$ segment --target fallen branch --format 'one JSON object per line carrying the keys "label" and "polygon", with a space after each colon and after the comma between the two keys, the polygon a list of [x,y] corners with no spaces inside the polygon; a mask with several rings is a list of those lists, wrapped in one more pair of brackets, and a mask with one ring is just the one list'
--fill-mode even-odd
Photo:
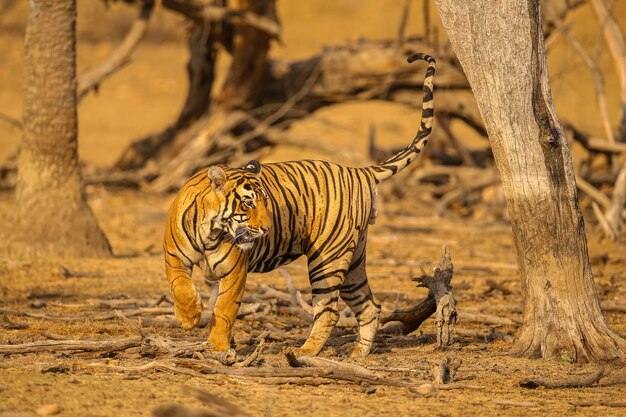
{"label": "fallen branch", "polygon": [[591,374],[582,378],[576,378],[563,380],[528,379],[519,381],[519,386],[530,389],[535,389],[539,387],[543,387],[549,389],[572,388],[579,388],[590,387],[598,382],[609,374],[609,370],[605,367],[600,367]]}
{"label": "fallen branch", "polygon": [[444,245],[442,256],[438,264],[433,268],[434,276],[423,275],[412,280],[419,282],[419,287],[425,287],[429,289],[428,297],[413,308],[396,310],[381,317],[381,324],[397,321],[402,323],[402,334],[408,334],[416,330],[424,320],[436,313],[437,339],[438,346],[447,346],[452,343],[454,334],[454,326],[457,317],[455,304],[451,294],[450,282],[453,275],[453,266],[450,255]]}
{"label": "fallen branch", "polygon": [[49,340],[13,345],[0,345],[0,354],[22,354],[38,352],[75,351],[108,352],[122,351],[134,347],[140,347],[142,342],[142,337],[129,337],[115,340]]}
{"label": "fallen branch", "polygon": [[285,355],[290,366],[295,368],[304,367],[315,367],[349,373],[357,376],[372,377],[376,377],[376,374],[368,369],[362,366],[345,362],[342,362],[325,358],[305,356],[296,357],[292,351],[286,351]]}
{"label": "fallen branch", "polygon": [[397,379],[385,378],[375,375],[358,374],[351,371],[340,369],[333,369],[317,367],[276,368],[272,367],[260,368],[249,367],[245,368],[221,367],[214,367],[208,366],[204,363],[192,360],[184,359],[177,359],[174,363],[179,366],[188,367],[206,375],[211,375],[220,374],[232,376],[258,378],[262,378],[265,383],[273,383],[267,379],[282,378],[324,378],[334,380],[360,384],[364,383],[372,385],[383,385],[401,387],[411,387],[416,386],[417,382]]}
{"label": "fallen branch", "polygon": [[252,353],[242,361],[233,364],[233,367],[240,368],[250,366],[253,362],[259,358],[265,344],[265,340],[269,337],[270,333],[269,331],[265,331],[262,335],[257,338],[259,341],[258,345]]}

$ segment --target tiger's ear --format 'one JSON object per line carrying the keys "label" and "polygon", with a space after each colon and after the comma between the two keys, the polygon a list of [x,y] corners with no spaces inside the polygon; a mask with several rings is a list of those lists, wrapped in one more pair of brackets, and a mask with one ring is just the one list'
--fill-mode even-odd
{"label": "tiger's ear", "polygon": [[222,168],[216,165],[208,167],[207,175],[212,185],[215,190],[221,191],[226,180],[226,175]]}
{"label": "tiger's ear", "polygon": [[259,174],[261,171],[261,164],[256,160],[252,160],[246,164],[244,168],[247,171],[255,174]]}

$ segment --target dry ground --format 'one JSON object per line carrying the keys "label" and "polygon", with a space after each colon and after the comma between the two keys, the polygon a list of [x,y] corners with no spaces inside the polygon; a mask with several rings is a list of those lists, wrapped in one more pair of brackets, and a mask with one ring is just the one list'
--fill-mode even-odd
{"label": "dry ground", "polygon": [[[30,412],[45,404],[58,404],[63,410],[62,415],[147,415],[158,405],[172,402],[202,407],[183,387],[192,385],[223,397],[253,415],[287,416],[320,414],[327,415],[525,415],[531,411],[552,417],[574,411],[583,415],[624,415],[624,409],[574,407],[571,402],[618,401],[626,397],[625,374],[618,371],[593,388],[561,390],[527,390],[517,386],[520,379],[538,376],[555,379],[590,373],[594,367],[573,365],[564,358],[548,360],[515,359],[505,355],[512,345],[517,326],[501,326],[463,321],[463,312],[484,312],[519,320],[520,314],[506,311],[521,304],[510,227],[505,223],[430,217],[402,205],[388,203],[377,225],[373,226],[368,249],[370,282],[386,307],[415,305],[425,294],[409,280],[420,273],[419,265],[429,266],[439,258],[441,245],[447,243],[455,263],[454,290],[461,316],[459,328],[493,335],[491,342],[462,335],[453,351],[464,361],[457,380],[481,388],[438,392],[426,399],[405,388],[379,386],[373,391],[357,384],[327,382],[318,386],[303,386],[270,379],[221,376],[194,377],[151,371],[132,374],[106,370],[106,365],[134,366],[151,362],[149,357],[138,359],[102,358],[95,354],[67,353],[16,355],[0,359],[0,410]],[[115,339],[134,334],[120,319],[99,321],[88,318],[105,310],[89,304],[89,300],[135,298],[153,302],[168,291],[159,244],[170,197],[93,189],[89,198],[115,249],[116,257],[109,260],[85,259],[65,259],[25,262],[6,260],[0,262],[1,310],[73,317],[72,323],[10,315],[4,316],[24,328],[10,330],[6,319],[0,334],[0,344],[46,340],[41,332],[51,332],[69,339]],[[357,363],[374,368],[406,368],[414,371],[392,372],[389,376],[410,378],[417,383],[432,380],[426,368],[447,354],[434,348],[432,320],[412,336],[379,338],[373,354]],[[302,343],[308,324],[299,317],[275,313],[262,317],[250,317],[237,321],[234,337],[243,340],[269,325],[284,329],[293,339],[270,341],[262,359],[253,365],[288,367],[280,349]],[[625,267],[626,245],[601,242],[591,236],[591,253],[596,278],[603,300],[626,302]],[[184,333],[181,329],[155,324],[147,329],[168,338],[206,338],[206,328]],[[352,339],[352,331],[337,330],[321,356],[338,358],[341,346]],[[279,273],[252,276],[247,287],[252,294],[261,283],[286,290],[286,285]],[[308,286],[303,263],[297,262],[287,267],[299,289],[306,293]],[[610,312],[606,315],[613,330],[626,335],[626,315]],[[506,296],[497,291],[486,294],[488,278],[503,284],[513,292]],[[497,405],[494,400],[538,403],[532,408]],[[68,373],[41,373],[45,369],[62,364]],[[66,278],[59,270],[63,266],[79,276]],[[0,205],[3,216],[9,207],[4,194]],[[239,354],[248,354],[250,349],[239,346]],[[204,291],[202,280],[196,280]]]}
{"label": "dry ground", "polygon": [[[454,351],[463,361],[457,380],[481,389],[441,391],[424,398],[406,388],[372,387],[327,381],[317,386],[303,386],[266,379],[219,376],[192,377],[153,371],[129,374],[89,364],[132,366],[148,363],[150,359],[103,358],[92,354],[35,354],[0,357],[0,414],[14,412],[29,414],[45,404],[58,404],[64,416],[150,415],[154,408],[165,403],[183,403],[195,408],[204,407],[184,389],[192,385],[221,396],[253,415],[278,416],[307,415],[481,415],[492,416],[537,413],[552,417],[574,412],[578,415],[626,415],[626,408],[576,407],[572,403],[590,401],[624,402],[626,388],[624,371],[617,371],[593,388],[561,390],[527,390],[519,387],[518,380],[533,376],[557,378],[588,374],[595,367],[570,364],[566,358],[546,360],[515,359],[508,356],[518,326],[502,326],[464,321],[462,313],[459,328],[491,335],[489,341],[462,335]],[[27,261],[0,258],[0,310],[74,317],[71,322],[6,315],[0,327],[0,344],[45,340],[44,331],[68,338],[113,339],[134,334],[120,319],[98,321],[88,318],[105,310],[89,304],[89,300],[134,298],[153,302],[168,292],[160,249],[167,207],[173,197],[90,187],[89,201],[112,243],[116,257],[112,259],[67,259]],[[518,320],[521,297],[509,224],[487,208],[477,217],[433,217],[431,205],[411,198],[384,202],[383,213],[369,238],[368,267],[371,284],[387,308],[416,304],[424,295],[409,279],[438,260],[443,242],[449,246],[456,267],[453,285],[460,312],[484,312]],[[161,128],[174,118],[185,95],[183,30],[176,18],[159,16],[146,43],[139,48],[132,65],[104,84],[100,96],[89,96],[80,107],[80,150],[83,161],[104,166],[111,164],[131,139]],[[285,27],[284,45],[273,52],[285,57],[302,57],[318,51],[321,45],[360,36],[393,37],[403,1],[341,1],[291,2],[278,0]],[[293,133],[329,142],[358,154],[364,153],[369,122],[376,122],[381,144],[391,147],[410,139],[418,113],[387,103],[347,103],[322,110],[309,121],[293,126]],[[357,363],[373,368],[406,369],[388,375],[419,381],[432,380],[425,368],[447,354],[434,349],[432,320],[416,333],[407,337],[379,338],[375,353]],[[550,59],[556,103],[562,116],[581,120],[585,128],[601,133],[593,102],[590,78],[572,53],[560,52]],[[133,13],[116,4],[108,12],[83,0],[80,24],[79,65],[84,67],[101,61],[112,50]],[[21,111],[22,37],[24,5],[0,20],[0,111],[18,119]],[[588,218],[590,252],[598,289],[603,301],[626,303],[626,244],[601,241]],[[270,340],[264,356],[254,366],[288,366],[280,349],[302,343],[308,324],[298,317],[271,313],[264,320],[242,319],[236,323],[235,338],[245,338],[270,324],[294,336],[282,341]],[[19,130],[0,122],[0,159],[11,153],[19,138]],[[148,329],[169,338],[206,338],[206,328],[186,333],[179,329],[156,325]],[[250,293],[263,284],[285,289],[284,279],[277,273],[253,275],[249,282]],[[321,356],[338,358],[342,345],[351,340],[351,333],[338,329]],[[336,159],[336,155],[318,155],[301,149],[279,148],[268,159],[315,157]],[[300,291],[309,288],[302,262],[287,267]],[[607,318],[613,330],[626,336],[626,314],[608,311]],[[590,24],[574,26],[575,33],[594,44],[596,28]],[[1,193],[0,218],[6,219],[11,210],[11,193]],[[513,292],[506,296],[497,290],[486,294],[488,278],[503,284]],[[537,403],[530,407],[497,405],[500,400]],[[615,101],[618,89],[609,87],[615,81],[610,75],[607,80],[611,103]],[[67,373],[40,372],[58,364],[67,367]],[[582,21],[593,20],[584,9],[573,17]],[[419,17],[411,18],[412,32],[419,32]],[[79,276],[66,277],[59,271],[62,266]],[[603,67],[612,66],[604,53]]]}

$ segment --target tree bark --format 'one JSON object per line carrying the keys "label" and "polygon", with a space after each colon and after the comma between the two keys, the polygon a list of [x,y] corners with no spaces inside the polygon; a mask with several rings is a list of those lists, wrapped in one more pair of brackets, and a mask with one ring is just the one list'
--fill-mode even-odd
{"label": "tree bark", "polygon": [[566,356],[580,362],[624,357],[626,343],[610,331],[600,308],[589,262],[583,219],[578,204],[575,179],[568,145],[553,105],[549,87],[539,1],[513,2],[435,0],[443,23],[474,93],[490,139],[496,164],[501,176],[512,224],[524,297],[524,325],[512,353],[519,356],[532,357]]}
{"label": "tree bark", "polygon": [[76,0],[31,0],[25,40],[24,109],[24,134],[20,149],[16,190],[16,217],[12,232],[11,250],[16,254],[26,256],[105,256],[111,254],[111,248],[95,217],[87,204],[79,165],[77,148],[76,45],[75,37],[76,17]]}

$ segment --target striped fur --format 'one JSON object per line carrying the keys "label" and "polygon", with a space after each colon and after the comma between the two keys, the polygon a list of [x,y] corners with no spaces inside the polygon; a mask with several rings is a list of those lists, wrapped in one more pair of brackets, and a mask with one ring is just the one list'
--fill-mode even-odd
{"label": "striped fur", "polygon": [[214,312],[209,341],[218,350],[228,350],[233,324],[243,295],[247,272],[266,272],[289,263],[302,255],[307,256],[314,311],[314,323],[309,337],[296,354],[315,355],[321,350],[338,318],[338,302],[340,297],[353,311],[359,323],[359,337],[353,351],[354,357],[369,354],[378,325],[379,307],[368,284],[365,268],[365,250],[368,227],[375,215],[376,184],[400,171],[417,158],[427,144],[431,131],[433,116],[433,79],[435,72],[435,60],[426,54],[413,54],[408,61],[425,60],[428,64],[424,83],[421,125],[415,139],[403,151],[379,164],[362,168],[351,168],[323,161],[307,160],[262,164],[252,160],[243,170],[214,165],[199,172],[183,186],[170,209],[164,243],[166,271],[175,302],[176,316],[183,329],[192,329],[199,321],[203,304],[190,278],[192,265],[199,265],[209,279],[219,280],[219,293]]}

